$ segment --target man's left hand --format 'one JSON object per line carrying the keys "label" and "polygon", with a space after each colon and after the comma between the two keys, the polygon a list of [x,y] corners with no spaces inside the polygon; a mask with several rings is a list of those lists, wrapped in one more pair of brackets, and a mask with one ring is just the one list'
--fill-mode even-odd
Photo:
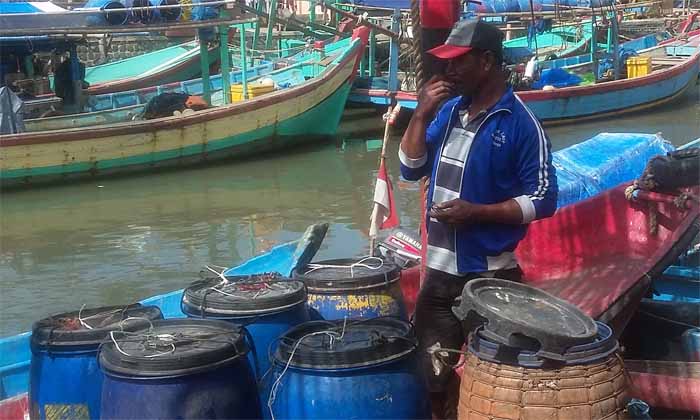
{"label": "man's left hand", "polygon": [[440,203],[434,204],[429,211],[429,216],[434,218],[441,222],[454,225],[461,225],[473,223],[477,221],[477,211],[480,206],[460,199],[455,199]]}

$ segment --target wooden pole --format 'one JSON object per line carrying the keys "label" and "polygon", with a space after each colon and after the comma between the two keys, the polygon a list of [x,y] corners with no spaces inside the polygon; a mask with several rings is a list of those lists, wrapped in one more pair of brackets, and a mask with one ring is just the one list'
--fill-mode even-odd
{"label": "wooden pole", "polygon": [[[222,87],[224,104],[231,104],[231,99],[230,74],[231,69],[229,52],[228,47],[228,37],[229,31],[227,25],[222,25],[219,27],[220,37],[219,49],[220,55],[220,62],[222,83]],[[245,45],[241,45],[241,49],[245,49]]]}
{"label": "wooden pole", "polygon": [[241,24],[239,27],[240,36],[240,40],[241,48],[240,46],[241,62],[241,72],[242,94],[242,100],[247,99],[247,64],[245,34],[245,25]]}
{"label": "wooden pole", "polygon": [[[386,146],[389,140],[390,132],[390,121],[392,118],[392,106],[389,106],[387,112],[385,116],[385,127],[380,157],[379,162],[379,167],[381,167],[385,160]],[[374,252],[376,244],[376,235],[372,235],[370,231],[370,240],[369,245],[370,249],[369,254],[370,256],[374,256]],[[376,213],[379,209],[377,203],[373,201],[372,214],[370,223],[374,222],[374,217]]]}
{"label": "wooden pole", "polygon": [[273,31],[277,14],[277,0],[270,0],[268,14],[267,28],[266,37],[265,50],[271,50],[273,45]]}
{"label": "wooden pole", "polygon": [[256,24],[254,32],[252,47],[253,49],[257,49],[259,38],[261,25],[262,21],[261,18],[264,12],[263,9],[263,0],[257,0],[256,9],[255,7],[257,18]]}
{"label": "wooden pole", "polygon": [[209,75],[210,68],[209,57],[208,44],[205,38],[205,34],[203,30],[199,28],[198,33],[200,56],[200,64],[201,76],[203,88],[203,97],[206,102],[211,106],[211,96],[210,73]]}
{"label": "wooden pole", "polygon": [[82,75],[80,69],[80,64],[76,45],[72,44],[70,47],[69,58],[70,61],[71,87],[73,94],[74,103],[69,106],[71,112],[80,112],[82,109],[82,83],[83,85]]}
{"label": "wooden pole", "polygon": [[[399,40],[396,38],[390,38],[390,49],[389,56],[390,60],[389,65],[389,83],[388,87],[390,92],[397,92],[399,89],[398,73],[399,61]],[[392,32],[398,32],[401,18],[401,14],[400,9],[395,9],[394,14],[392,17],[392,21],[391,28]]]}
{"label": "wooden pole", "polygon": [[369,70],[369,76],[372,77],[376,76],[376,34],[374,30],[370,30],[369,43],[369,60],[368,64]]}

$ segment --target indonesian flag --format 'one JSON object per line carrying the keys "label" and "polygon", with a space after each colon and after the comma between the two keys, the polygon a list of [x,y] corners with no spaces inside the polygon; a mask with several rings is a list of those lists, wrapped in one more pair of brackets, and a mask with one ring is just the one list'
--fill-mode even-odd
{"label": "indonesian flag", "polygon": [[392,186],[384,162],[384,158],[381,161],[375,188],[374,199],[374,205],[371,217],[371,221],[369,233],[371,237],[376,237],[379,230],[393,228],[399,226],[399,218],[396,209],[393,196]]}

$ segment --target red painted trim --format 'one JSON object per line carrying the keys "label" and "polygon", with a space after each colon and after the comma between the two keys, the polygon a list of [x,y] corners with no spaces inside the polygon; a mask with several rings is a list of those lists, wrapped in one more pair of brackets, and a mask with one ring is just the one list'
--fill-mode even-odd
{"label": "red painted trim", "polygon": [[[660,81],[666,80],[684,73],[690,69],[696,62],[700,62],[700,52],[698,52],[683,63],[661,71],[643,77],[605,82],[589,86],[578,86],[558,89],[551,91],[523,91],[515,93],[524,101],[536,101],[566,98],[574,96],[582,96],[640,87],[654,84]],[[353,92],[373,97],[392,97],[389,91],[382,89],[354,89]],[[397,92],[395,96],[397,100],[417,101],[417,92]],[[689,35],[700,34],[700,30],[690,32]]]}
{"label": "red painted trim", "polygon": [[347,55],[344,59],[328,72],[306,84],[277,92],[271,95],[248,101],[238,104],[204,110],[187,116],[166,118],[117,124],[110,126],[60,130],[48,132],[30,133],[2,136],[0,143],[0,148],[13,146],[75,141],[128,134],[137,134],[147,132],[155,132],[162,129],[182,128],[194,124],[210,121],[254,111],[265,106],[277,104],[283,101],[289,100],[315,90],[321,85],[330,80],[346,66],[357,59],[358,54],[362,54],[363,50],[359,44],[353,47],[352,53]]}
{"label": "red painted trim", "polygon": [[696,378],[686,378],[677,376],[629,371],[632,384],[631,394],[633,397],[641,399],[653,407],[671,409],[692,412],[700,412],[700,379]]}
{"label": "red painted trim", "polygon": [[683,63],[672,67],[668,69],[653,73],[642,77],[605,82],[589,86],[578,86],[558,89],[550,91],[531,91],[517,92],[518,96],[524,101],[537,101],[566,98],[577,96],[593,95],[607,92],[637,88],[654,84],[658,82],[663,81],[687,72],[700,61],[700,52],[698,52]]}

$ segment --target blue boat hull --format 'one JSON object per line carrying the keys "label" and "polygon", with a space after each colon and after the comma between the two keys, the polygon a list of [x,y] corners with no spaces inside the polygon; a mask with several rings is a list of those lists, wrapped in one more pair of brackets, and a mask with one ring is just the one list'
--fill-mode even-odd
{"label": "blue boat hull", "polygon": [[[700,66],[700,55],[696,46],[695,53],[683,62],[665,70],[642,77],[605,82],[587,86],[576,86],[546,91],[535,90],[515,93],[533,112],[538,119],[546,125],[566,124],[636,112],[669,102],[683,94],[686,90],[697,83]],[[349,96],[350,102],[388,106],[394,96],[384,89],[354,89]],[[412,92],[398,92],[395,96],[397,102],[404,108],[415,109],[417,102],[416,94]],[[671,49],[678,47],[657,47]]]}
{"label": "blue boat hull", "polygon": [[[225,275],[244,275],[277,272],[288,276],[299,265],[303,266],[309,263],[318,250],[328,228],[327,223],[310,226],[300,239],[276,246],[266,253],[253,258],[236,267],[229,269]],[[30,342],[31,332],[26,332],[10,337],[0,339],[0,401],[27,393],[29,389],[30,363],[32,356],[30,349]],[[165,318],[186,318],[180,307],[183,289],[172,292],[152,297],[140,302],[145,305],[154,305],[160,308]]]}

